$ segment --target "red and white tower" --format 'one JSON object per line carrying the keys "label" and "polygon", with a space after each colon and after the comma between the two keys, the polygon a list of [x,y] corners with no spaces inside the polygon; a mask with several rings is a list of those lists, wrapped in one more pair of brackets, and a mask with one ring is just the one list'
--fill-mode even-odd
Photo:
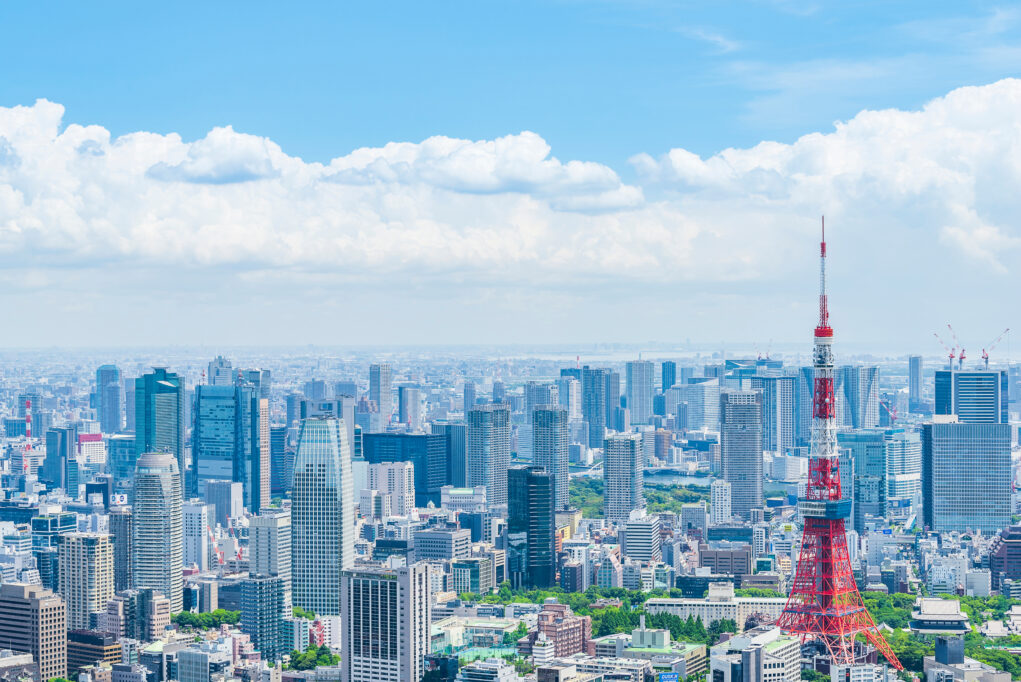
{"label": "red and white tower", "polygon": [[904,669],[885,640],[864,605],[853,576],[848,550],[844,519],[850,514],[850,500],[842,497],[837,447],[834,390],[833,330],[829,322],[825,275],[826,250],[825,229],[823,222],[820,258],[819,322],[814,332],[814,378],[812,448],[806,497],[798,501],[804,520],[803,539],[792,588],[784,610],[776,624],[783,630],[806,640],[819,640],[827,649],[834,664],[855,663],[854,642],[857,635],[864,635],[898,671]]}

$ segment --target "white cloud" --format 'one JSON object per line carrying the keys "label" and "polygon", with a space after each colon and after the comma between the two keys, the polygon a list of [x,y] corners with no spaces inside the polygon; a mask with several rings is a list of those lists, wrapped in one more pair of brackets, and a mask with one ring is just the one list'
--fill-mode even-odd
{"label": "white cloud", "polygon": [[[114,138],[103,127],[64,124],[62,106],[42,100],[29,107],[0,108],[0,273],[7,284],[23,290],[80,292],[117,285],[117,273],[132,270],[132,293],[143,294],[148,272],[154,291],[227,292],[242,283],[284,293],[367,285],[383,291],[441,292],[455,301],[479,289],[513,291],[520,300],[553,288],[589,301],[622,296],[636,303],[666,293],[675,316],[706,316],[707,297],[722,296],[726,306],[707,317],[734,318],[741,295],[766,298],[780,289],[805,291],[818,213],[827,213],[843,267],[858,278],[834,277],[835,293],[874,301],[889,294],[915,300],[933,290],[933,274],[953,269],[967,278],[955,291],[974,301],[995,277],[999,287],[1018,285],[1013,263],[1021,238],[1015,221],[1021,207],[1021,80],[1005,80],[992,85],[958,89],[916,111],[865,111],[827,132],[807,135],[790,144],[763,142],[748,149],[728,149],[707,158],[677,148],[658,158],[641,153],[632,159],[637,181],[625,183],[611,167],[590,161],[557,159],[546,141],[531,131],[480,142],[442,137],[355,150],[326,164],[305,163],[267,139],[219,127],[195,142],[142,131]],[[605,312],[593,301],[585,308],[595,315]]]}

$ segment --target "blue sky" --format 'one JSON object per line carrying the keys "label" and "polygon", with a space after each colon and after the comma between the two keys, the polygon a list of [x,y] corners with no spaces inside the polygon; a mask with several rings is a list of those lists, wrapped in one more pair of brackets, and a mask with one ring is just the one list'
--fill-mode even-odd
{"label": "blue sky", "polygon": [[[8,313],[21,321],[2,345],[202,343],[530,343],[756,340],[808,343],[814,319],[815,236],[821,212],[831,225],[834,321],[843,339],[872,347],[938,352],[930,333],[952,319],[976,338],[993,338],[1006,326],[1021,326],[995,293],[1017,290],[1021,166],[1021,8],[984,2],[646,2],[143,3],[0,3],[0,280]],[[647,319],[652,306],[669,311],[658,324],[606,324],[607,319]]]}
{"label": "blue sky", "polygon": [[913,108],[960,85],[981,84],[1017,74],[1020,62],[999,53],[1015,49],[1021,36],[1016,9],[991,3],[857,1],[627,2],[103,3],[4,3],[0,10],[4,33],[0,46],[0,104],[30,104],[40,96],[65,104],[69,120],[101,124],[116,134],[140,130],[178,133],[194,140],[218,124],[274,139],[288,153],[309,160],[326,160],[362,146],[378,146],[392,140],[418,141],[435,134],[484,140],[529,129],[541,133],[558,157],[592,159],[626,171],[625,161],[638,151],[657,155],[678,146],[703,155],[768,139],[788,142],[869,108]]}

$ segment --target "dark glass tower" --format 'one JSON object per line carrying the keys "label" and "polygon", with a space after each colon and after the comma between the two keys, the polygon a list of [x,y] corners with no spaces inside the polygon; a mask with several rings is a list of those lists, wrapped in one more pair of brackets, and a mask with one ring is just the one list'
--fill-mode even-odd
{"label": "dark glass tower", "polygon": [[185,445],[185,411],[184,407],[185,383],[183,377],[157,366],[152,372],[135,379],[135,446],[136,458],[146,453],[161,452],[173,454],[178,463],[178,470],[182,480],[188,482],[184,489],[192,490],[195,483],[194,473],[187,460]]}
{"label": "dark glass tower", "polygon": [[530,466],[511,468],[508,473],[508,564],[511,582],[515,587],[544,588],[555,586],[555,536],[554,483],[553,476],[542,467]]}

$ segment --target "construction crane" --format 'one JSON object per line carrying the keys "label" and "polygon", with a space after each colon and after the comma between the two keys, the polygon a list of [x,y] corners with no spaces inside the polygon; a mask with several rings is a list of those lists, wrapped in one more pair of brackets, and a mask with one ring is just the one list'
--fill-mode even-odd
{"label": "construction crane", "polygon": [[210,541],[219,565],[222,567],[225,562],[223,551],[219,549],[218,543],[215,535],[211,527],[207,524],[207,529]]}
{"label": "construction crane", "polygon": [[948,354],[949,362],[948,369],[953,369],[953,364],[956,357],[955,349],[949,347],[942,339],[937,332],[933,332],[934,336]]}
{"label": "construction crane", "polygon": [[891,426],[895,424],[897,417],[897,412],[896,407],[892,405],[889,401],[884,400],[880,400],[879,405],[885,409],[889,416],[890,420]]}
{"label": "construction crane", "polygon": [[1006,328],[987,348],[983,348],[981,356],[984,362],[985,369],[989,369],[989,352],[993,350],[1002,339],[1009,333],[1010,329]]}
{"label": "construction crane", "polygon": [[[959,341],[955,332],[950,323],[947,323],[947,327],[951,333],[955,346],[960,349],[958,356],[958,369],[963,369],[963,363],[966,357],[964,348]],[[951,369],[953,368],[951,362]]]}

